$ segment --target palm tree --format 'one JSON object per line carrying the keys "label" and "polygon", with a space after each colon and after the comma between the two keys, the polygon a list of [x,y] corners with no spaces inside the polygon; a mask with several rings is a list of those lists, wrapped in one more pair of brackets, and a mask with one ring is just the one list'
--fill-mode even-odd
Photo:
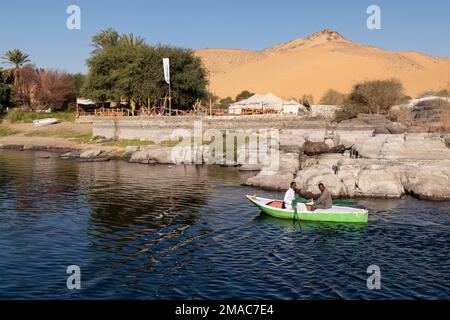
{"label": "palm tree", "polygon": [[145,44],[145,39],[141,37],[137,36],[135,36],[131,33],[129,34],[125,34],[121,36],[121,43],[122,43],[127,46],[133,47],[137,47],[141,46]]}
{"label": "palm tree", "polygon": [[6,61],[3,63],[7,63],[15,66],[16,69],[20,69],[25,63],[30,62],[29,55],[23,52],[19,49],[8,50],[4,55],[3,58]]}
{"label": "palm tree", "polygon": [[17,90],[20,74],[21,68],[25,63],[30,62],[29,55],[23,52],[19,49],[14,49],[6,52],[5,53],[3,57],[4,63],[5,63],[16,66],[14,70],[9,72],[13,77],[13,80],[14,86]]}
{"label": "palm tree", "polygon": [[120,37],[118,33],[115,29],[111,28],[103,30],[102,30],[97,34],[92,37],[92,45],[95,49],[94,48],[93,53],[97,53],[107,49],[108,48],[116,46],[119,42],[120,41]]}

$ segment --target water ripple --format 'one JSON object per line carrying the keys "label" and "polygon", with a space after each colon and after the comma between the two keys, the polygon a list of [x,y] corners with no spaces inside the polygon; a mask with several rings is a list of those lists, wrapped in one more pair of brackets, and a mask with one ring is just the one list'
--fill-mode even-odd
{"label": "water ripple", "polygon": [[[370,210],[369,225],[321,223],[295,223],[262,215],[242,196],[255,193],[281,198],[283,194],[264,192],[240,186],[247,176],[232,168],[189,166],[144,166],[122,162],[92,163],[61,161],[53,155],[44,160],[41,153],[0,151],[0,273],[0,298],[51,299],[106,299],[110,298],[143,299],[444,299],[450,298],[450,273],[448,269],[450,242],[450,202],[434,203],[407,198],[400,200],[362,200],[360,204]],[[76,292],[66,289],[66,266],[78,264],[82,271],[82,291]],[[378,264],[382,271],[382,289],[377,291],[368,290],[366,284],[368,265]]]}

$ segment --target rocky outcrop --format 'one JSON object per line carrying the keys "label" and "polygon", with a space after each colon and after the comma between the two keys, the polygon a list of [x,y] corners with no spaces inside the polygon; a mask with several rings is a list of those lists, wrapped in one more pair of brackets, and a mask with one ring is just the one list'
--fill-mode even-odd
{"label": "rocky outcrop", "polygon": [[[333,164],[321,163],[312,167],[299,171],[295,180],[301,189],[301,193],[308,197],[319,195],[318,183],[324,183],[334,197],[364,197],[387,198],[398,198],[404,195],[409,194],[421,199],[436,200],[450,200],[450,160],[444,161],[385,161],[365,159],[340,159]],[[265,180],[264,184],[267,188],[271,182]],[[338,167],[337,173],[333,169],[334,165]],[[272,187],[276,187],[279,183],[275,183]]]}
{"label": "rocky outcrop", "polygon": [[175,162],[172,158],[172,148],[168,147],[160,146],[151,146],[139,151],[133,153],[130,158],[129,162],[134,163],[151,164],[155,163],[166,164],[175,164]]}
{"label": "rocky outcrop", "polygon": [[78,159],[80,157],[80,153],[78,152],[67,152],[65,153],[61,155],[60,154],[60,159],[65,160]]}
{"label": "rocky outcrop", "polygon": [[124,149],[124,156],[128,158],[132,156],[132,155],[140,150],[140,146],[130,145]]}
{"label": "rocky outcrop", "polygon": [[[325,184],[334,197],[359,197],[398,198],[404,195],[409,194],[421,199],[436,200],[450,200],[450,150],[446,145],[446,136],[420,133],[421,134],[387,134],[361,138],[353,147],[359,154],[359,158],[351,158],[346,154],[323,154],[301,159],[301,169],[297,171],[295,180],[303,195],[309,197],[316,196],[320,193],[317,185],[321,182]],[[289,182],[285,172],[281,173],[270,175],[262,173],[248,180],[250,185],[267,189],[286,190],[289,186]]]}
{"label": "rocky outcrop", "polygon": [[353,147],[358,153],[360,157],[371,159],[384,159],[388,160],[399,159],[422,160],[443,160],[450,159],[450,149],[446,148],[445,140],[441,135],[420,133],[418,134],[388,135],[381,135],[372,137],[357,141]]}
{"label": "rocky outcrop", "polygon": [[244,184],[248,186],[258,187],[263,189],[276,191],[283,190],[287,190],[290,184],[294,179],[293,174],[289,172],[277,171],[265,171],[263,170],[257,175],[248,179]]}
{"label": "rocky outcrop", "polygon": [[89,162],[100,162],[107,161],[111,160],[111,155],[103,150],[96,148],[98,149],[93,149],[87,150],[82,152],[79,156],[80,161]]}

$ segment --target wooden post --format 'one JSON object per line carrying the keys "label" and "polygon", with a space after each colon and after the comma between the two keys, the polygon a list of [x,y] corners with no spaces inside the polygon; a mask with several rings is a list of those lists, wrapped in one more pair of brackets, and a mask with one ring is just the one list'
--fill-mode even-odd
{"label": "wooden post", "polygon": [[210,117],[212,117],[212,99],[209,100]]}
{"label": "wooden post", "polygon": [[169,117],[171,117],[172,107],[171,109],[172,105],[171,102],[172,98],[173,97],[169,96]]}

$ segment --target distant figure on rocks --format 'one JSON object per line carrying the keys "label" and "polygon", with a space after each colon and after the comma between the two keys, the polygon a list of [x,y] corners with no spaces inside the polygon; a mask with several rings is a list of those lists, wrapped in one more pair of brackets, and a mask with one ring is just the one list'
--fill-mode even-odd
{"label": "distant figure on rocks", "polygon": [[352,147],[350,149],[350,158],[355,158],[355,159],[359,158],[359,152],[355,149]]}
{"label": "distant figure on rocks", "polygon": [[339,166],[338,165],[334,165],[333,164],[332,169],[335,175],[337,175],[337,174],[339,171]]}
{"label": "distant figure on rocks", "polygon": [[320,189],[321,193],[320,197],[315,201],[312,207],[313,211],[317,209],[330,209],[332,206],[332,198],[330,193],[325,187],[323,183],[319,183],[318,188]]}

